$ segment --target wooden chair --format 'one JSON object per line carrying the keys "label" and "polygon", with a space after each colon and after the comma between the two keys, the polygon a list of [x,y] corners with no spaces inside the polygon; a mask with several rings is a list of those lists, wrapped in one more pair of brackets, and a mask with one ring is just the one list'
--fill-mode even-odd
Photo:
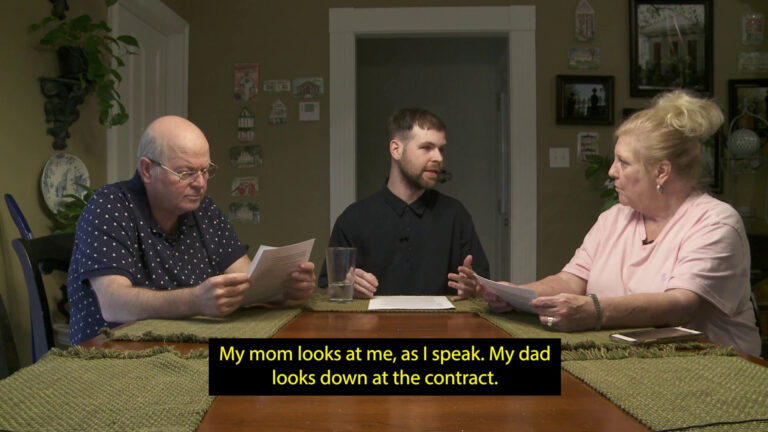
{"label": "wooden chair", "polygon": [[751,277],[752,291],[751,299],[754,306],[759,328],[761,332],[762,344],[762,358],[768,358],[768,235],[748,235],[748,240],[750,245],[751,265],[751,269],[752,273]]}
{"label": "wooden chair", "polygon": [[9,318],[1,296],[0,297],[0,379],[5,378],[19,369],[20,365],[15,343],[11,330]]}
{"label": "wooden chair", "polygon": [[20,238],[12,240],[12,246],[19,259],[25,278],[29,301],[32,341],[33,361],[37,361],[54,346],[54,336],[51,316],[48,304],[48,299],[43,281],[42,275],[50,273],[54,270],[68,271],[74,240],[74,233],[65,233],[27,239]]}

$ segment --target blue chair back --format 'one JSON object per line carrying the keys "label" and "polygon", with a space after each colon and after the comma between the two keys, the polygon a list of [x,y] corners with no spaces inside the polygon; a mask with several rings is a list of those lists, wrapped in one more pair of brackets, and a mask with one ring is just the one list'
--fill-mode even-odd
{"label": "blue chair back", "polygon": [[12,218],[18,229],[20,233],[21,238],[28,240],[34,237],[28,224],[24,216],[12,195],[6,193],[4,196],[8,208]]}
{"label": "blue chair back", "polygon": [[31,324],[33,361],[37,361],[54,346],[54,336],[51,315],[42,275],[50,273],[54,270],[67,271],[68,269],[74,242],[74,233],[65,233],[27,239],[12,239],[12,246],[18,257],[24,274],[28,293],[30,318]]}

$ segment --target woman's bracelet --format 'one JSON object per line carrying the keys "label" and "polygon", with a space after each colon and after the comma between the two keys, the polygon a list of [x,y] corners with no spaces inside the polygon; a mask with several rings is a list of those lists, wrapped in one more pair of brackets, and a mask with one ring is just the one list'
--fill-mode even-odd
{"label": "woman's bracelet", "polygon": [[596,295],[596,294],[592,293],[588,293],[587,296],[589,296],[592,300],[594,304],[596,315],[595,330],[600,330],[601,328],[602,316],[602,312],[600,304]]}

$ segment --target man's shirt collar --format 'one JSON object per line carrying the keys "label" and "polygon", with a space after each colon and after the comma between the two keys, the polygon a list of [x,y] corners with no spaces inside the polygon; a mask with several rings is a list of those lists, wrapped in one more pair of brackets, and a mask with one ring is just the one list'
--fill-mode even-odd
{"label": "man's shirt collar", "polygon": [[386,185],[383,189],[384,200],[387,204],[398,216],[402,217],[406,209],[409,208],[417,215],[421,217],[426,209],[428,207],[432,206],[437,196],[437,192],[433,190],[427,190],[410,205],[394,194]]}
{"label": "man's shirt collar", "polygon": [[151,212],[145,186],[137,170],[134,175],[129,181],[125,189],[135,197],[134,202],[137,208],[136,209],[142,220],[146,221],[149,229],[153,235],[161,238],[166,237],[169,241],[173,239],[179,238],[186,233],[188,228],[194,226],[193,212],[188,212],[180,216],[177,221],[177,228],[173,235],[167,235],[156,221]]}

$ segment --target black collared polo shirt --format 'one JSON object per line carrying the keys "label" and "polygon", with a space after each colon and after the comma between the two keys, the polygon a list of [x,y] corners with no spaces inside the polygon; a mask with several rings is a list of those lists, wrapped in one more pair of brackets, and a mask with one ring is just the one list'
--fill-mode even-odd
{"label": "black collared polo shirt", "polygon": [[[328,246],[351,246],[357,248],[357,267],[374,274],[380,282],[376,295],[447,295],[456,294],[455,290],[448,287],[448,273],[455,272],[469,253],[473,256],[473,269],[482,276],[489,277],[489,264],[473,225],[471,217],[463,205],[457,200],[434,190],[425,191],[418,199],[409,205],[385,187],[379,191],[349,206],[336,220]],[[327,276],[324,264],[319,280],[320,286],[327,286]]]}

